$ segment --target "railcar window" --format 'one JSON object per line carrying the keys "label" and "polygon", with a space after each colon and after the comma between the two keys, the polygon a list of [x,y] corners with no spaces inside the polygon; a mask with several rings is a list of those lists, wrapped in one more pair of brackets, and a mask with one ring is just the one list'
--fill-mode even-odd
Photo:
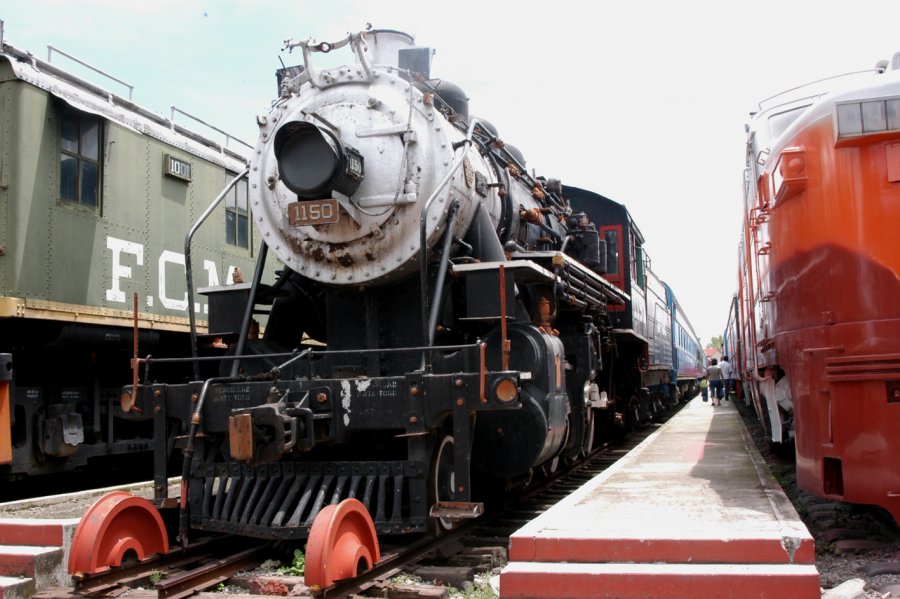
{"label": "railcar window", "polygon": [[619,274],[619,256],[618,235],[618,231],[612,230],[605,231],[605,236],[607,256],[607,274],[611,275],[615,275]]}
{"label": "railcar window", "polygon": [[102,142],[102,130],[101,121],[98,117],[77,111],[68,107],[63,107],[60,119],[60,199],[99,209],[100,203],[101,154]]}
{"label": "railcar window", "polygon": [[238,182],[229,192],[226,198],[226,240],[228,244],[244,248],[249,248],[248,190],[246,178]]}
{"label": "railcar window", "polygon": [[646,288],[645,265],[645,260],[650,261],[645,256],[642,246],[634,246],[634,260],[632,266],[632,276],[636,281],[639,287]]}

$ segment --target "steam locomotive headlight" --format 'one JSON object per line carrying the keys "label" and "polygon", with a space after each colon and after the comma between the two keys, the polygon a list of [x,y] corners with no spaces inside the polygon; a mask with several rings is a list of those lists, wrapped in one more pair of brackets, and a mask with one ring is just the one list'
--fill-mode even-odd
{"label": "steam locomotive headlight", "polygon": [[337,136],[330,131],[306,122],[292,122],[281,127],[275,137],[274,149],[282,182],[302,199],[317,199],[330,196],[335,191],[350,197],[357,189],[364,178],[364,158],[358,151],[341,143]]}
{"label": "steam locomotive headlight", "polygon": [[518,395],[518,387],[516,381],[510,378],[502,378],[494,385],[494,393],[498,400],[504,403],[512,402]]}

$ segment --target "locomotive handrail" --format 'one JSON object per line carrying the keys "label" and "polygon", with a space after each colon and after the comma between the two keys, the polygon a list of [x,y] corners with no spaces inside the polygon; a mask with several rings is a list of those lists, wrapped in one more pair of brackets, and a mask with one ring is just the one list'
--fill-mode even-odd
{"label": "locomotive handrail", "polygon": [[768,107],[763,109],[762,105],[770,100],[810,86],[827,81],[859,74],[870,73],[882,74],[884,69],[874,68],[876,69],[867,69],[845,73],[811,81],[788,89],[761,100],[757,103],[760,111],[767,111],[789,103],[818,97],[828,92],[814,93],[804,97],[799,97],[784,103]]}
{"label": "locomotive handrail", "polygon": [[[243,354],[249,334],[250,325],[258,291],[267,256],[268,246],[264,241],[260,246],[260,250],[251,286],[249,291],[235,353],[239,355]],[[232,363],[231,377],[237,377],[240,367],[240,361],[236,361]]]}
{"label": "locomotive handrail", "polygon": [[216,356],[205,356],[178,358],[155,358],[150,356],[140,359],[143,364],[153,364],[195,362],[231,361],[245,359],[266,359],[291,357],[282,366],[302,357],[311,357],[342,355],[357,355],[375,353],[380,354],[393,353],[431,351],[458,351],[476,349],[480,347],[480,342],[467,344],[416,346],[409,347],[341,350],[315,350],[308,348],[300,352],[282,352],[259,354]]}
{"label": "locomotive handrail", "polygon": [[75,62],[122,85],[128,88],[129,93],[128,100],[133,102],[133,95],[134,85],[128,83],[80,59],[51,45],[47,45],[47,62],[51,63],[52,54],[54,51],[59,54],[66,57]]}
{"label": "locomotive handrail", "polygon": [[241,179],[249,174],[249,165],[242,172],[235,176],[232,180],[213,201],[190,229],[185,238],[184,248],[188,307],[190,329],[192,358],[194,362],[194,380],[200,379],[199,371],[196,324],[196,317],[194,307],[194,300],[191,255],[191,242],[193,236],[227,194]]}
{"label": "locomotive handrail", "polygon": [[[196,356],[180,358],[156,358],[149,355],[138,361],[145,366],[144,380],[150,381],[149,369],[152,364],[178,364],[188,362],[198,364],[204,362],[222,362],[226,361],[237,362],[243,360],[263,360],[279,358],[290,358],[271,370],[265,376],[269,376],[275,371],[280,371],[293,362],[305,358],[309,360],[316,357],[343,355],[393,354],[406,352],[411,353],[443,351],[443,352],[466,351],[480,351],[481,343],[477,343],[454,345],[437,345],[391,348],[360,349],[348,350],[315,350],[308,348],[300,351],[252,354],[243,355],[205,356]],[[250,378],[237,376],[232,378],[250,379]]]}
{"label": "locomotive handrail", "polygon": [[210,124],[197,117],[182,110],[173,105],[171,107],[171,113],[169,121],[171,130],[176,131],[175,116],[176,112],[221,134],[225,137],[225,145],[220,147],[220,151],[223,152],[228,146],[229,141],[234,141],[252,150],[253,146],[246,142],[213,125]]}

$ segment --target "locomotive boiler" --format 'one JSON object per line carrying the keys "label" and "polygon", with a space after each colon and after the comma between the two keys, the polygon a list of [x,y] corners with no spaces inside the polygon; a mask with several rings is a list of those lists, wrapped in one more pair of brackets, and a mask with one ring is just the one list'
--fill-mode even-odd
{"label": "locomotive boiler", "polygon": [[[321,546],[320,525],[333,532],[362,518],[364,536],[446,530],[483,512],[485,491],[499,481],[505,488],[527,485],[535,473],[586,454],[605,431],[624,422],[618,397],[636,398],[642,384],[639,360],[615,361],[618,334],[610,324],[609,307],[631,311],[631,295],[604,277],[610,250],[623,255],[621,235],[609,249],[595,222],[605,206],[587,197],[583,211],[572,208],[559,181],[529,174],[522,154],[502,141],[492,124],[469,113],[467,96],[456,86],[430,75],[432,49],[416,47],[408,34],[379,29],[352,34],[337,43],[287,42],[302,53],[304,65],[279,72],[279,96],[269,113],[258,117],[259,137],[249,165],[249,200],[252,218],[264,242],[252,283],[209,288],[209,333],[230,347],[216,359],[192,356],[196,376],[189,382],[156,382],[152,372],[163,359],[141,359],[142,383],[124,388],[122,401],[154,416],[156,464],[162,465],[175,450],[184,455],[177,535],[186,544],[195,531],[235,533],[263,538],[310,540],[307,561],[319,563],[334,548]],[[318,69],[320,54],[336,50],[353,53],[354,64]],[[347,568],[377,560],[377,545],[362,539]],[[155,506],[170,506],[162,467],[156,473]],[[284,265],[273,282],[261,280],[269,251]],[[163,529],[146,547],[165,551],[167,534]],[[117,563],[122,557],[112,551],[100,567]],[[124,499],[110,497],[107,508]]]}

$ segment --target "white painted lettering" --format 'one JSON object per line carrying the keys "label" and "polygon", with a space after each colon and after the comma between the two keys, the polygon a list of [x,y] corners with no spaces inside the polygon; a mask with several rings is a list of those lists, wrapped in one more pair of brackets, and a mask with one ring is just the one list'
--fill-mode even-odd
{"label": "white painted lettering", "polygon": [[204,260],[203,264],[203,268],[207,271],[208,275],[208,286],[219,286],[219,280],[216,265],[214,261],[208,260]]}
{"label": "white painted lettering", "polygon": [[121,289],[121,278],[131,279],[132,274],[132,268],[121,263],[122,252],[136,256],[136,265],[143,266],[143,245],[109,236],[107,236],[107,248],[112,251],[112,261],[111,288],[106,290],[106,297],[107,301],[124,303],[126,300],[126,295]]}
{"label": "white painted lettering", "polygon": [[183,273],[185,268],[185,259],[184,255],[168,250],[164,250],[160,255],[158,263],[159,283],[158,292],[158,296],[163,307],[171,310],[184,311],[188,308],[187,292],[186,291],[181,299],[173,299],[168,297],[166,289],[166,264],[176,264],[181,266]]}

